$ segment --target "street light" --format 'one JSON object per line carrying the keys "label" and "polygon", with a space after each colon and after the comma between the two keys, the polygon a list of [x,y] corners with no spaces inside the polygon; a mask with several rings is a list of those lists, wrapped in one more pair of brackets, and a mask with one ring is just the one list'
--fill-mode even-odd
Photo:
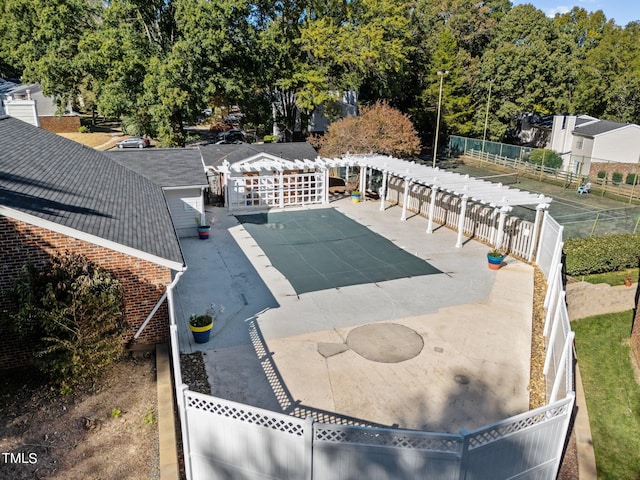
{"label": "street light", "polygon": [[442,98],[443,82],[444,76],[448,74],[448,71],[438,71],[437,74],[440,78],[439,98],[438,102],[437,121],[436,129],[434,146],[433,167],[434,169],[436,166],[436,160],[438,140],[440,119],[441,103]]}
{"label": "street light", "polygon": [[491,91],[494,80],[492,79],[490,80],[489,81],[489,89],[487,102],[485,118],[484,131],[483,138],[482,151],[482,155],[483,157],[485,147],[486,137],[488,122],[488,118],[490,103],[491,95]]}

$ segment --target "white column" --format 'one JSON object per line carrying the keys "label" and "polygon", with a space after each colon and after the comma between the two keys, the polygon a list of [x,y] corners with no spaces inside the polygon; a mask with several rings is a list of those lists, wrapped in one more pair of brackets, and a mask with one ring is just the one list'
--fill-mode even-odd
{"label": "white column", "polygon": [[283,209],[284,207],[284,170],[280,170],[279,175],[279,208]]}
{"label": "white column", "polygon": [[407,207],[409,192],[410,180],[407,178],[405,178],[405,186],[403,198],[403,203],[402,210],[401,221],[406,221],[406,217]]}
{"label": "white column", "polygon": [[528,255],[528,261],[531,262],[533,258],[533,255],[537,241],[537,238],[542,212],[547,205],[542,204],[538,204],[536,208],[536,214],[533,229],[531,236]]}
{"label": "white column", "polygon": [[468,198],[465,194],[462,198],[462,203],[459,218],[458,224],[458,228],[457,241],[455,247],[460,249],[462,246],[463,231],[466,214]]}
{"label": "white column", "polygon": [[323,170],[324,187],[323,194],[323,203],[328,205],[329,201],[329,192],[330,178],[329,169],[328,167]]}
{"label": "white column", "polygon": [[345,188],[345,193],[349,193],[348,190],[349,184],[348,186],[349,180],[349,166],[347,163],[346,167]]}
{"label": "white column", "polygon": [[437,196],[438,189],[435,185],[431,185],[431,198],[429,208],[429,213],[428,224],[426,232],[428,234],[433,234],[433,219],[435,212],[436,194]]}
{"label": "white column", "polygon": [[385,169],[385,171],[383,171],[383,176],[381,189],[380,194],[380,211],[384,211],[385,207],[386,196],[387,180],[388,173]]}
{"label": "white column", "polygon": [[497,237],[495,247],[497,249],[501,249],[504,236],[504,226],[505,222],[506,214],[509,210],[509,207],[502,207],[500,210],[500,214],[498,228]]}
{"label": "white column", "polygon": [[360,169],[360,185],[359,189],[361,193],[361,202],[362,202],[366,201],[366,194],[365,196],[366,187],[367,167],[365,166],[361,166]]}

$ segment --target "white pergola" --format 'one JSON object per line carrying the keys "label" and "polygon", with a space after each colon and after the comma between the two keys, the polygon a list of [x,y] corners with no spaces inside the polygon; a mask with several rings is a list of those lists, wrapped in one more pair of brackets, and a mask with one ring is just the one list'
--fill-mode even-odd
{"label": "white pergola", "polygon": [[[460,197],[462,201],[458,227],[457,248],[461,248],[463,241],[462,235],[468,200],[492,207],[499,211],[498,237],[495,245],[502,245],[504,225],[506,216],[515,206],[526,205],[536,205],[536,218],[534,224],[533,238],[536,237],[542,211],[549,207],[552,198],[466,175],[448,171],[384,155],[352,155],[348,154],[341,158],[318,158],[291,161],[267,154],[260,154],[241,162],[230,164],[226,160],[218,171],[226,173],[263,172],[261,171],[281,172],[285,170],[310,169],[323,171],[326,179],[329,168],[346,167],[346,177],[349,178],[349,168],[359,167],[361,172],[359,189],[364,193],[367,182],[367,174],[370,169],[383,172],[380,209],[385,209],[385,198],[389,177],[394,176],[404,180],[404,193],[401,220],[405,221],[407,217],[407,206],[410,189],[415,186],[424,186],[431,190],[431,198],[426,233],[433,234],[433,222],[436,194],[441,191]],[[328,203],[328,188],[326,200]]]}
{"label": "white pergola", "polygon": [[406,211],[410,189],[415,185],[425,186],[431,190],[431,200],[429,206],[428,224],[426,233],[433,233],[433,221],[436,195],[438,191],[443,191],[460,197],[462,202],[458,228],[456,247],[461,249],[463,226],[468,201],[471,200],[498,209],[500,214],[496,244],[501,245],[506,214],[512,210],[514,206],[525,205],[536,205],[536,217],[533,234],[535,239],[542,211],[548,207],[552,198],[500,184],[458,173],[447,171],[384,155],[347,155],[339,159],[318,158],[316,161],[330,167],[344,167],[357,166],[361,168],[360,183],[360,190],[364,192],[367,181],[366,177],[368,169],[377,170],[383,173],[380,210],[384,209],[386,189],[390,175],[401,178],[405,181],[401,221],[406,220]]}

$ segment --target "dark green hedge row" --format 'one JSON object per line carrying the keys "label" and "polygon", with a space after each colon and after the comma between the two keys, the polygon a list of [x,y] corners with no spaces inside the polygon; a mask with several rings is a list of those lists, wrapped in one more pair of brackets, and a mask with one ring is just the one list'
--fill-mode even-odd
{"label": "dark green hedge row", "polygon": [[640,234],[618,234],[612,235],[583,238],[566,239],[564,246],[566,268],[567,274],[572,276],[608,272],[619,271],[624,269],[637,267],[640,260]]}

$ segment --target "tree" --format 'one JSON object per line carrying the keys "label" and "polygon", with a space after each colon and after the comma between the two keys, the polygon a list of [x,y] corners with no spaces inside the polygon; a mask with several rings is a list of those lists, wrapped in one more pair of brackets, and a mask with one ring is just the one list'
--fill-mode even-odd
{"label": "tree", "polygon": [[562,166],[563,160],[555,151],[547,149],[536,149],[531,152],[529,159],[530,163],[538,165],[541,165],[546,168],[556,169]]}
{"label": "tree", "polygon": [[409,117],[398,110],[391,107],[386,102],[376,102],[372,107],[362,107],[360,117],[348,117],[331,124],[324,136],[315,139],[315,145],[319,150],[319,155],[327,157],[341,156],[348,153],[357,154],[375,153],[401,157],[416,155],[420,150],[420,142],[417,134]]}
{"label": "tree", "polygon": [[94,378],[110,363],[120,357],[123,351],[124,324],[122,286],[110,273],[91,262],[84,256],[68,254],[54,256],[45,267],[37,268],[32,264],[25,265],[10,294],[18,306],[17,312],[11,315],[15,330],[35,347],[35,360],[40,369],[48,374],[55,380],[68,383],[75,383],[88,378]]}

